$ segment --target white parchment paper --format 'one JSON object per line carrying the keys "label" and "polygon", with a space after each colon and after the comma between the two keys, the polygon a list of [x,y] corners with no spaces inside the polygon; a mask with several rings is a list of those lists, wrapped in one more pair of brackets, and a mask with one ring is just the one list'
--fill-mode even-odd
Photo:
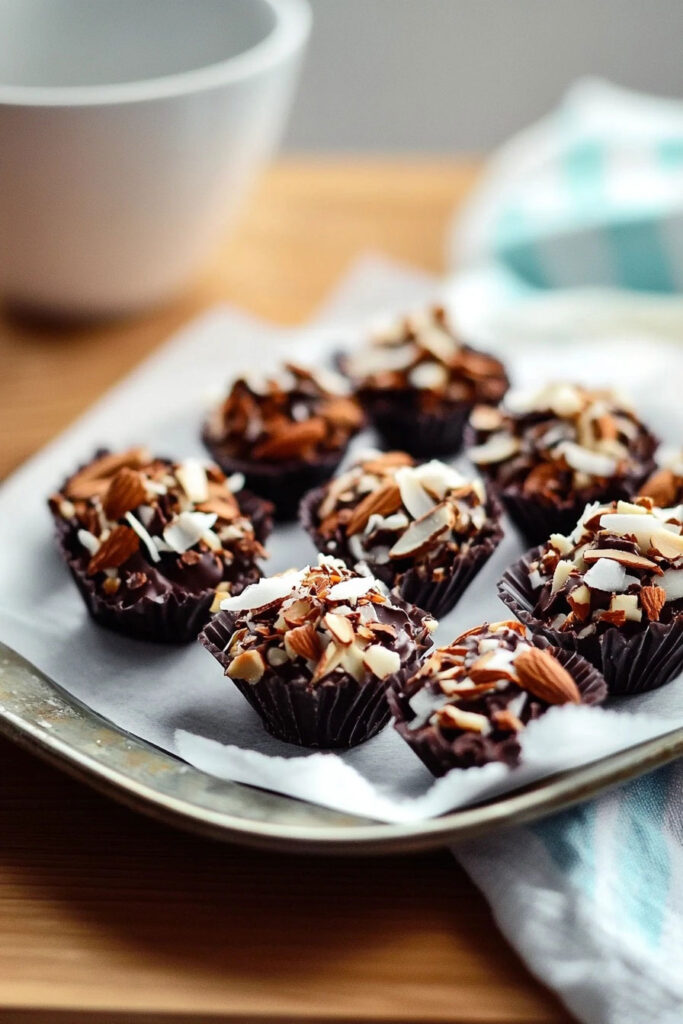
{"label": "white parchment paper", "polygon": [[[44,500],[69,472],[101,445],[117,447],[144,442],[164,456],[204,455],[197,435],[205,409],[232,375],[247,367],[268,365],[286,352],[320,362],[342,343],[353,343],[365,319],[392,309],[399,310],[437,294],[437,285],[426,275],[368,258],[351,272],[313,325],[297,331],[274,328],[227,307],[216,308],[194,322],[67,431],[14,474],[0,489],[0,637],[73,694],[118,726],[180,756],[211,773],[386,821],[408,821],[428,817],[603,755],[683,725],[683,678],[656,692],[613,704],[617,711],[575,708],[554,710],[529,728],[524,739],[525,765],[512,772],[498,764],[453,773],[436,783],[391,727],[366,744],[340,756],[305,752],[272,738],[208,653],[197,645],[166,647],[120,637],[92,623],[52,541],[52,525]],[[516,382],[537,383],[558,376],[619,387],[631,393],[643,415],[667,441],[682,442],[683,414],[680,402],[683,350],[649,329],[612,335],[602,330],[599,341],[576,330],[569,339],[563,329],[523,344],[516,335],[510,344],[499,322],[493,338],[477,299],[457,282],[454,290],[439,288],[442,299],[454,294],[471,331],[478,332],[506,359]],[[445,642],[474,623],[507,615],[496,595],[495,583],[504,568],[523,551],[523,545],[509,528],[504,541],[455,610],[442,620],[436,642]],[[316,556],[309,539],[294,525],[278,529],[269,544],[269,572],[307,563]],[[367,447],[373,439],[367,434],[355,447]]]}

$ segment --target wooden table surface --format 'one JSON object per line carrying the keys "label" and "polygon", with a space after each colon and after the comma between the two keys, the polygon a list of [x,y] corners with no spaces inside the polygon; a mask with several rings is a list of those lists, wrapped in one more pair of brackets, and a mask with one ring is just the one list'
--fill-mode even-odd
{"label": "wooden table surface", "polygon": [[[485,902],[447,852],[380,859],[324,859],[284,857],[231,848],[184,835],[132,814],[2,742],[0,751],[0,1022],[222,1022],[450,1022],[500,1024],[558,1024],[569,1019],[556,1000],[535,982],[500,937]],[[166,308],[107,326],[58,326],[16,320],[8,314],[0,319],[0,476],[8,472],[63,427],[182,323],[217,299],[229,299],[255,313],[286,324],[306,318],[356,256],[371,248],[434,271],[442,268],[445,219],[475,179],[476,165],[460,162],[298,161],[278,163],[258,187],[240,226],[196,284]]]}

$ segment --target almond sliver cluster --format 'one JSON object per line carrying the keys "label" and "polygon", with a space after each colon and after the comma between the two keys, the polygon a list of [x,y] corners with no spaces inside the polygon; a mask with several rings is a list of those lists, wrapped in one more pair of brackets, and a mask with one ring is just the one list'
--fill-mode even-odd
{"label": "almond sliver cluster", "polygon": [[[50,506],[54,514],[74,527],[79,546],[88,557],[86,572],[90,577],[104,572],[103,591],[115,594],[121,583],[120,568],[138,552],[148,565],[158,566],[166,556],[171,556],[190,566],[204,554],[211,554],[228,566],[236,557],[249,560],[266,555],[256,538],[252,521],[242,514],[233,492],[242,486],[242,479],[228,480],[218,467],[192,459],[177,463],[152,457],[146,449],[137,448],[121,453],[103,454],[67,480],[61,491],[50,498]],[[146,581],[136,580],[140,587]],[[145,575],[138,569],[136,576]]]}
{"label": "almond sliver cluster", "polygon": [[358,562],[365,561],[375,565],[431,560],[441,552],[457,553],[479,535],[489,520],[484,486],[479,479],[468,480],[453,468],[437,460],[416,466],[410,457],[401,452],[390,452],[383,455],[374,453],[362,458],[346,472],[330,482],[317,512],[320,536],[331,541],[340,529],[347,540],[351,556]]}
{"label": "almond sliver cluster", "polygon": [[363,417],[359,404],[349,395],[346,380],[323,370],[313,371],[289,362],[278,372],[259,378],[253,375],[236,380],[224,401],[210,416],[206,426],[206,434],[209,440],[221,445],[233,458],[270,462],[280,462],[292,459],[313,460],[318,454],[343,449],[352,435],[362,426]]}
{"label": "almond sliver cluster", "polygon": [[502,473],[505,465],[505,482],[522,481],[525,490],[534,493],[565,492],[568,485],[577,490],[588,487],[595,481],[624,475],[638,469],[650,456],[650,444],[643,444],[642,460],[633,444],[647,437],[643,427],[625,401],[608,391],[596,391],[568,383],[555,383],[533,393],[508,393],[501,408],[479,407],[473,410],[469,421],[479,442],[467,452],[474,464]]}
{"label": "almond sliver cluster", "polygon": [[[318,684],[335,672],[347,673],[359,682],[369,676],[384,680],[396,673],[401,665],[401,649],[406,640],[415,641],[405,632],[411,627],[406,611],[393,604],[379,580],[352,572],[339,560],[321,556],[318,565],[268,578],[248,587],[237,597],[224,600],[220,608],[235,614],[235,627],[227,651],[231,659],[225,674],[256,685],[270,667],[285,675],[288,666],[298,675],[302,667],[312,685]],[[424,639],[437,623],[426,617],[423,626]]]}
{"label": "almond sliver cluster", "polygon": [[538,594],[535,612],[555,629],[576,632],[579,637],[589,636],[612,626],[629,629],[648,622],[668,621],[680,611],[683,598],[683,506],[659,509],[649,497],[640,497],[631,502],[588,505],[571,536],[553,534],[539,556],[529,567],[530,582]]}
{"label": "almond sliver cluster", "polygon": [[428,725],[449,732],[475,733],[485,736],[495,733],[516,733],[522,730],[532,711],[531,702],[552,705],[581,702],[580,693],[572,677],[553,655],[534,646],[529,642],[526,628],[517,621],[505,621],[476,627],[462,634],[448,646],[438,648],[430,654],[421,668],[404,687],[414,718],[408,725],[412,731]]}

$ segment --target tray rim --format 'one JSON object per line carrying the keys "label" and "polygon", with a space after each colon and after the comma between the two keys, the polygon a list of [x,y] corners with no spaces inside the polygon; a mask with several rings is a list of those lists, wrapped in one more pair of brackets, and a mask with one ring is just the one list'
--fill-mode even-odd
{"label": "tray rim", "polygon": [[[224,841],[285,853],[368,854],[395,854],[437,848],[483,836],[496,829],[513,827],[556,813],[683,756],[683,726],[581,767],[551,777],[476,806],[453,811],[434,819],[406,824],[390,824],[358,818],[358,824],[284,825],[213,810],[185,798],[173,796],[128,773],[111,766],[67,740],[32,715],[0,707],[0,733],[23,748],[129,808],[183,830]],[[148,766],[177,770],[201,785],[236,787],[254,801],[263,800],[265,791],[239,783],[225,783],[125,731],[84,705],[7,645],[0,643],[0,654],[12,671],[13,691],[21,699],[26,676],[48,686],[54,700],[68,709],[71,721],[82,721],[108,732]],[[279,799],[302,807],[300,800],[277,794]]]}

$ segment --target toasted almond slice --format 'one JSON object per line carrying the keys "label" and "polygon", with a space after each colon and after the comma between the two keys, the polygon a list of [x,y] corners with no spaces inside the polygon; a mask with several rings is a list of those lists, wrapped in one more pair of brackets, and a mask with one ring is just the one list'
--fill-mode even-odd
{"label": "toasted almond slice", "polygon": [[90,560],[86,573],[91,576],[107,568],[117,568],[128,560],[139,548],[139,538],[130,527],[121,525],[114,528],[107,538],[101,544]]}
{"label": "toasted almond slice", "polygon": [[395,481],[390,480],[377,490],[369,494],[356,506],[347,524],[346,532],[349,537],[358,533],[364,529],[371,515],[387,516],[397,511],[401,505],[401,496],[399,488]]}
{"label": "toasted almond slice", "polygon": [[551,654],[536,647],[530,647],[521,651],[514,659],[514,666],[523,689],[551,705],[581,702],[581,696],[575,681],[566,669]]}
{"label": "toasted almond slice", "polygon": [[308,598],[300,598],[292,602],[282,613],[284,620],[289,627],[296,627],[302,625],[306,620],[315,610],[312,601]]}
{"label": "toasted almond slice", "polygon": [[331,612],[328,612],[324,617],[323,622],[335,642],[343,646],[349,646],[354,640],[354,630],[351,622],[346,616]]}
{"label": "toasted almond slice", "polygon": [[121,518],[126,512],[134,509],[145,502],[147,495],[141,474],[137,471],[124,466],[113,477],[103,498],[103,509],[106,517],[110,520],[115,521]]}
{"label": "toasted almond slice", "polygon": [[313,684],[317,683],[325,676],[332,672],[342,662],[346,648],[339,646],[332,642],[330,642],[323,652],[317,664],[311,680]]}
{"label": "toasted almond slice", "polygon": [[554,571],[552,583],[552,593],[555,594],[560,590],[569,577],[574,567],[573,561],[565,560],[559,560]]}
{"label": "toasted almond slice", "polygon": [[577,619],[582,622],[586,621],[590,613],[591,605],[591,598],[589,588],[584,584],[583,583],[567,595],[567,599]]}
{"label": "toasted almond slice", "polygon": [[262,655],[257,650],[249,650],[241,653],[231,662],[226,672],[227,676],[233,679],[239,679],[247,682],[253,684],[257,683],[262,677],[266,667]]}
{"label": "toasted almond slice", "polygon": [[519,732],[525,728],[520,719],[508,709],[506,708],[493,713],[493,718],[494,724],[497,729],[508,732]]}
{"label": "toasted almond slice", "polygon": [[390,557],[395,559],[418,556],[429,549],[437,539],[451,530],[454,523],[454,511],[447,503],[441,503],[426,515],[414,520],[389,551]]}
{"label": "toasted almond slice", "polygon": [[312,624],[307,622],[285,633],[284,638],[284,645],[289,657],[301,656],[305,659],[317,662],[322,652],[322,644],[319,636]]}
{"label": "toasted almond slice", "polygon": [[488,432],[498,430],[502,425],[504,418],[503,413],[495,407],[484,405],[479,405],[474,407],[470,416],[470,424],[475,430]]}
{"label": "toasted almond slice", "polygon": [[656,586],[646,586],[641,589],[640,594],[641,605],[647,617],[651,621],[659,621],[661,610],[666,602],[667,596],[663,588]]}
{"label": "toasted almond slice", "polygon": [[610,548],[601,549],[586,550],[583,553],[584,560],[589,564],[596,561],[601,558],[611,559],[629,568],[646,570],[661,574],[662,570],[655,562],[645,556],[622,550]]}
{"label": "toasted almond slice", "polygon": [[401,466],[414,466],[414,459],[407,453],[400,451],[390,451],[363,461],[362,465],[364,473],[371,474],[382,474],[394,468]]}
{"label": "toasted almond slice", "polygon": [[437,710],[435,714],[435,720],[440,727],[478,733],[486,736],[491,730],[489,719],[484,715],[477,713],[465,711],[451,704],[447,704]]}
{"label": "toasted almond slice", "polygon": [[675,560],[683,555],[683,535],[664,529],[653,532],[650,540],[651,546],[665,558]]}

